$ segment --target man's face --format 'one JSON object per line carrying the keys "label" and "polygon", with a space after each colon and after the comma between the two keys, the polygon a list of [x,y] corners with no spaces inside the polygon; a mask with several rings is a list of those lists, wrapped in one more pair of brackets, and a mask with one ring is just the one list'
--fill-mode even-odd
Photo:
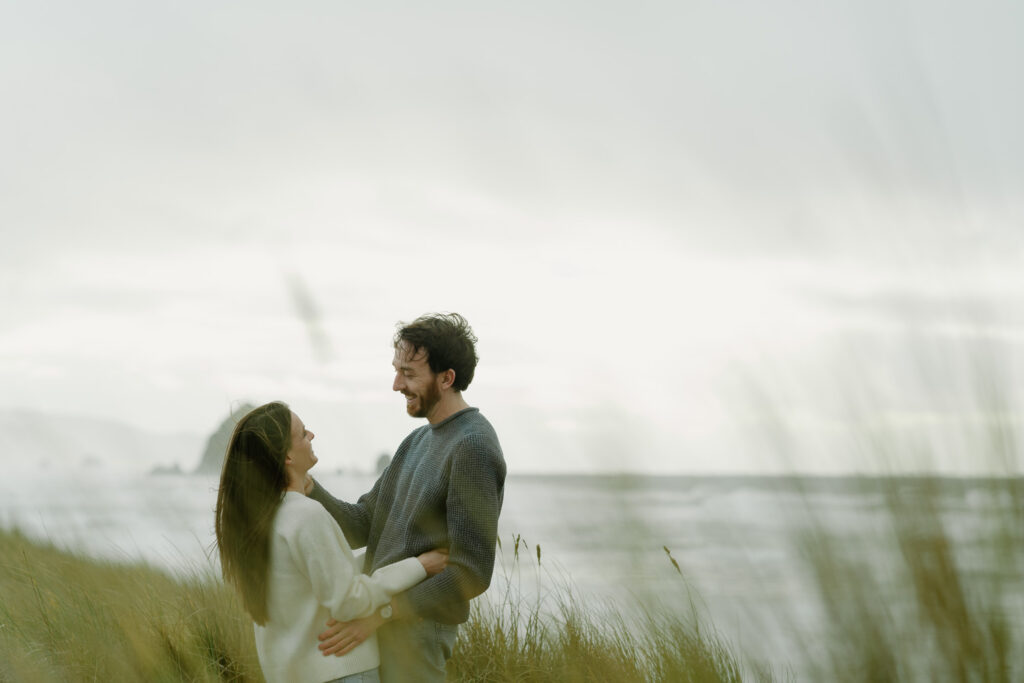
{"label": "man's face", "polygon": [[414,352],[406,342],[402,342],[396,349],[393,364],[396,372],[392,390],[402,393],[406,398],[406,411],[412,417],[428,417],[440,401],[441,397],[439,376],[432,372],[427,361],[427,355],[425,351]]}

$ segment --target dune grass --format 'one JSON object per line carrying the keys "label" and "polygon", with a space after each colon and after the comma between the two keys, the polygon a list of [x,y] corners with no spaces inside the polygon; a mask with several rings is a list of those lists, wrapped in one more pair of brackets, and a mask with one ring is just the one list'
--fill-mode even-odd
{"label": "dune grass", "polygon": [[[1024,678],[1024,480],[1011,473],[982,479],[898,476],[865,478],[860,483],[866,498],[880,501],[879,524],[854,533],[833,524],[808,502],[806,526],[795,541],[810,577],[805,589],[819,599],[821,632],[806,634],[782,613],[768,627],[791,634],[802,680],[859,683],[888,681],[1013,682]],[[0,683],[71,681],[262,681],[254,647],[252,628],[235,595],[209,568],[178,579],[150,566],[88,559],[30,539],[16,531],[0,531]],[[679,573],[678,595],[666,597],[662,611],[626,611],[576,594],[570,579],[550,574],[540,548],[517,537],[499,552],[512,555],[495,577],[486,599],[474,600],[469,621],[461,627],[449,668],[449,681],[590,682],[714,682],[776,679],[772,672],[733,647],[701,610],[669,549],[665,547],[666,571]],[[1015,438],[999,431],[978,452],[1016,451]],[[971,507],[971,526],[965,529],[957,511]],[[880,440],[871,448],[880,453],[896,440]]]}
{"label": "dune grass", "polygon": [[[802,680],[848,682],[902,681],[1005,682],[1024,680],[1024,480],[1010,476],[952,481],[935,477],[880,477],[863,481],[864,493],[882,501],[882,525],[854,539],[808,507],[811,523],[797,542],[811,579],[805,589],[819,597],[821,633],[804,634],[781,613],[772,628],[789,631]],[[27,538],[16,531],[0,531],[0,682],[71,681],[261,681],[250,622],[235,595],[210,569],[180,579],[148,566],[88,559]],[[678,682],[775,681],[774,673],[735,649],[696,606],[687,581],[666,547],[666,570],[679,572],[679,594],[666,599],[660,612],[626,611],[575,594],[571,580],[549,573],[538,546],[529,546],[518,537],[505,549],[514,559],[496,574],[487,599],[474,600],[470,620],[461,628],[449,669],[449,681]],[[954,528],[959,506],[982,507],[969,528]]]}
{"label": "dune grass", "polygon": [[[1005,682],[1024,680],[1024,622],[1020,610],[1024,596],[1024,529],[1017,523],[1024,503],[1022,480],[1008,477],[972,480],[945,480],[939,477],[881,478],[870,486],[883,494],[887,526],[851,545],[825,524],[816,524],[802,536],[803,557],[810,565],[827,629],[824,648],[811,663],[814,679],[849,683],[882,681]],[[986,521],[971,528],[969,539],[958,538],[951,528],[953,512],[941,510],[941,501],[964,500],[970,496],[987,506]],[[882,557],[893,561],[879,565],[870,560]]]}
{"label": "dune grass", "polygon": [[[774,627],[791,630],[804,680],[848,682],[903,681],[1010,682],[1024,679],[1024,525],[1024,482],[1015,477],[949,481],[933,477],[882,477],[864,483],[866,493],[882,494],[885,525],[854,542],[821,518],[804,531],[799,543],[812,578],[806,590],[817,593],[825,629],[800,643],[802,635],[781,613]],[[0,531],[0,682],[71,681],[261,681],[250,624],[234,593],[210,570],[177,579],[149,566],[87,559],[27,538],[16,531]],[[690,609],[641,613],[638,617],[576,595],[570,580],[548,574],[539,549],[516,538],[507,550],[514,560],[496,575],[488,599],[474,601],[469,621],[461,628],[449,670],[449,681],[585,682],[776,680],[772,671],[736,650],[694,605],[688,585],[668,549],[666,559],[679,574],[679,591],[666,605],[690,604]],[[967,535],[950,527],[957,513],[947,503],[971,499],[987,512]],[[524,576],[534,581],[528,591],[521,590]]]}
{"label": "dune grass", "polygon": [[[232,591],[210,572],[178,580],[148,566],[87,559],[28,539],[18,532],[2,531],[0,541],[0,682],[68,681],[262,681],[254,646],[251,624]],[[492,590],[501,591],[501,600],[475,600],[470,621],[462,627],[449,668],[449,681],[740,681],[738,661],[711,626],[688,615],[661,614],[634,620],[604,609],[599,618],[575,598],[569,585],[556,586],[554,592],[529,598],[518,592],[515,574],[496,577]]]}
{"label": "dune grass", "polygon": [[[613,604],[594,605],[576,595],[569,579],[541,569],[541,548],[535,545],[536,565],[527,569],[533,562],[529,546],[518,535],[514,540],[512,570],[502,574],[491,589],[498,594],[473,602],[470,621],[462,627],[449,668],[451,680],[510,682],[575,682],[603,681],[628,683],[633,681],[734,682],[742,680],[739,659],[708,618],[692,606],[688,612],[643,612],[641,617],[627,617]],[[538,580],[531,595],[521,591],[521,572],[531,571]],[[665,551],[678,573],[679,568],[667,547]],[[689,591],[680,574],[679,590]]]}
{"label": "dune grass", "polygon": [[250,625],[233,593],[212,577],[199,575],[183,580],[174,580],[161,571],[142,565],[124,565],[81,558],[46,544],[32,542],[17,532],[0,532],[0,681],[260,681]]}

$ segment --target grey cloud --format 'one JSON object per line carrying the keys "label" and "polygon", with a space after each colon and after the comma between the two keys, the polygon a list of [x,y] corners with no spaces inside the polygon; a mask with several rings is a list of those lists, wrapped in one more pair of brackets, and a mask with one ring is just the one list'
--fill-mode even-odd
{"label": "grey cloud", "polygon": [[[887,3],[814,6],[784,0],[763,5],[651,3],[642,5],[520,4],[499,10],[458,3],[362,7],[310,2],[288,7],[268,3],[229,8],[190,3],[161,6],[118,3],[27,5],[5,10],[0,77],[13,105],[0,114],[0,141],[6,151],[0,218],[12,236],[8,259],[39,258],[41,249],[207,239],[210,234],[275,233],[284,227],[269,216],[317,205],[334,212],[328,188],[304,197],[295,187],[367,181],[382,193],[373,210],[433,226],[455,223],[457,209],[431,211],[407,189],[433,185],[483,197],[552,228],[599,215],[627,227],[654,223],[684,239],[723,250],[778,248],[802,253],[809,239],[823,249],[884,241],[893,226],[835,218],[876,205],[910,236],[939,253],[974,243],[983,231],[997,252],[1017,237],[1007,226],[1024,171],[1024,98],[1010,84],[1024,55],[1012,32],[1024,9],[994,5],[972,8],[969,16],[913,5],[901,16]],[[997,219],[971,224],[978,213]]]}

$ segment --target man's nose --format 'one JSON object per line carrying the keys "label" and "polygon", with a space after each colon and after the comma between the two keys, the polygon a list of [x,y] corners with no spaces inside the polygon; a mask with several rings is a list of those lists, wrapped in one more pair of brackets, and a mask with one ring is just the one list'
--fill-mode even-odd
{"label": "man's nose", "polygon": [[395,378],[393,382],[393,388],[392,386],[393,391],[397,392],[401,391],[404,386],[404,382],[401,374],[396,374]]}

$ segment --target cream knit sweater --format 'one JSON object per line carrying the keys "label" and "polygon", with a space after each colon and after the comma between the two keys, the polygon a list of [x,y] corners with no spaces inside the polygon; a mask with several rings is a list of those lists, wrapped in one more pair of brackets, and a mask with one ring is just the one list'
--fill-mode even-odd
{"label": "cream knit sweater", "polygon": [[374,668],[380,664],[375,634],[344,657],[323,656],[318,649],[317,635],[324,630],[328,618],[345,621],[370,615],[374,610],[390,601],[392,595],[407,589],[427,577],[422,565],[414,556],[380,568],[369,576],[361,573],[361,559],[356,558],[340,529],[321,504],[297,492],[287,491],[275,518],[270,550],[268,605],[269,618],[265,626],[255,625],[255,638],[260,664],[268,683],[319,683]]}

